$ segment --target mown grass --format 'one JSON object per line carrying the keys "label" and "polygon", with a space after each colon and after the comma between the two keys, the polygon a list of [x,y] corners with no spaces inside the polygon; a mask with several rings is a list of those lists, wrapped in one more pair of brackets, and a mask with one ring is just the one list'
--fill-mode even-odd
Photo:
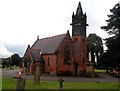
{"label": "mown grass", "polygon": [[[64,82],[63,84],[63,88],[66,89],[118,89],[118,83],[106,82],[102,83],[104,82],[99,83],[93,82]],[[41,85],[35,85],[32,80],[26,80],[25,90],[26,89],[59,89],[59,83],[57,82],[41,81],[40,84]],[[16,89],[16,82],[17,80],[13,78],[2,77],[2,89]]]}
{"label": "mown grass", "polygon": [[1,77],[2,73],[2,69],[0,67],[0,91],[2,87],[2,75]]}
{"label": "mown grass", "polygon": [[107,70],[95,69],[94,72],[101,73],[105,73],[106,71]]}

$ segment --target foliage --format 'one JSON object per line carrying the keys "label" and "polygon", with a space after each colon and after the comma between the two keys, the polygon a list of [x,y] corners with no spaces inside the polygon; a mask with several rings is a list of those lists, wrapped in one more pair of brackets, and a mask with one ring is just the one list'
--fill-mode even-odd
{"label": "foliage", "polygon": [[99,62],[99,58],[103,51],[103,45],[101,37],[100,37],[95,34],[89,34],[88,39],[87,37],[87,42],[88,50],[91,54],[91,59],[94,64],[95,64],[95,55],[97,58],[97,62]]}
{"label": "foliage", "polygon": [[11,57],[7,57],[9,58],[3,58],[2,61],[2,65],[7,66],[8,67],[12,65],[12,61]]}
{"label": "foliage", "polygon": [[20,65],[20,60],[21,62],[20,56],[18,54],[14,54],[10,57],[12,58],[12,65],[16,65],[16,66]]}
{"label": "foliage", "polygon": [[2,59],[2,65],[9,67],[10,66],[15,66],[13,65],[17,66],[20,66],[21,64],[21,62],[22,58],[17,54],[13,54],[11,57],[5,58]]}
{"label": "foliage", "polygon": [[108,51],[107,49],[106,53],[104,53],[101,59],[104,59],[101,61],[105,61],[102,63],[107,63],[107,66],[110,67],[115,67],[119,66],[120,62],[119,59],[120,61],[120,5],[119,3],[117,4],[111,9],[110,8],[111,15],[108,15],[108,18],[110,19],[106,20],[107,24],[107,26],[102,26],[101,29],[104,29],[108,34],[112,36],[112,37],[107,38],[105,39],[106,41],[106,46],[108,47]]}
{"label": "foliage", "polygon": [[107,70],[95,69],[94,72],[99,73],[105,73],[106,71]]}

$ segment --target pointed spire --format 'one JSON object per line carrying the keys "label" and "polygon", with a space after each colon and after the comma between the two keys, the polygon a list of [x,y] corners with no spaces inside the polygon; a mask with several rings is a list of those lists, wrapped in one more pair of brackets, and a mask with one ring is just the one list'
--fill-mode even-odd
{"label": "pointed spire", "polygon": [[68,29],[66,34],[68,34],[70,36],[69,30]]}
{"label": "pointed spire", "polygon": [[81,7],[81,2],[79,2],[76,13],[76,17],[77,16],[83,15],[82,6]]}
{"label": "pointed spire", "polygon": [[74,13],[73,11],[72,17],[74,17]]}
{"label": "pointed spire", "polygon": [[30,45],[28,45],[26,50],[26,54],[28,52],[30,52]]}
{"label": "pointed spire", "polygon": [[87,18],[86,11],[84,15],[85,17],[86,18]]}
{"label": "pointed spire", "polygon": [[69,34],[69,30],[67,30],[67,34]]}

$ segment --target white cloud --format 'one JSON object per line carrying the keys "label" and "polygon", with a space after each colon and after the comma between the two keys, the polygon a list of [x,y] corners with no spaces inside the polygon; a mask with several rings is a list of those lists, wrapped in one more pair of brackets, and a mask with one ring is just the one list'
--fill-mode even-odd
{"label": "white cloud", "polygon": [[8,57],[12,55],[13,53],[9,51],[8,50],[4,45],[0,45],[0,58]]}
{"label": "white cloud", "polygon": [[4,58],[9,57],[15,53],[19,54],[19,56],[23,56],[24,53],[27,46],[28,45],[19,45],[5,42],[1,41],[0,42],[0,58]]}

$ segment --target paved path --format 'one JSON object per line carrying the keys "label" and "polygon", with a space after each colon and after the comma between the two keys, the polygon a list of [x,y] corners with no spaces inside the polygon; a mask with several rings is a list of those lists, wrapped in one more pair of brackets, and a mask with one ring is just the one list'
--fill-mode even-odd
{"label": "paved path", "polygon": [[[98,78],[94,78],[80,77],[63,77],[63,79],[67,82],[118,82],[118,78],[111,77],[110,75],[104,73],[100,73]],[[11,77],[16,77],[19,71],[18,69],[13,69],[15,70],[3,70],[2,72],[2,76]],[[41,76],[41,80],[44,81],[58,81],[59,77],[53,76]],[[27,79],[33,79],[34,78],[33,75],[22,75],[22,78]]]}

